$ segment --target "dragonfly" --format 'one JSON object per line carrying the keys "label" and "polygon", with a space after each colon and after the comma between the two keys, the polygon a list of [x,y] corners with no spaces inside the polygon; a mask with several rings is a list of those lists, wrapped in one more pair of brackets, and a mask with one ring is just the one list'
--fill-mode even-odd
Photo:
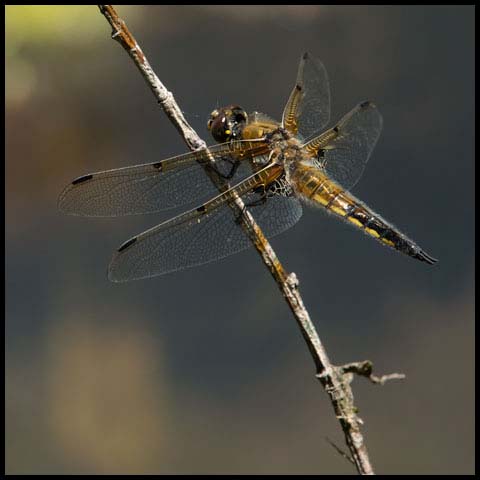
{"label": "dragonfly", "polygon": [[[361,176],[382,130],[382,117],[374,103],[370,101],[360,103],[330,128],[325,129],[330,119],[330,88],[326,70],[322,62],[306,52],[301,58],[296,80],[279,122],[259,112],[248,114],[241,106],[233,105],[215,109],[210,115],[207,126],[216,143],[206,150],[192,152],[155,162],[87,174],[73,180],[61,193],[58,203],[60,210],[68,214],[97,217],[111,217],[159,212],[200,200],[202,196],[211,198],[196,207],[155,226],[123,243],[114,254],[108,269],[110,281],[121,282],[156,276],[217,260],[250,247],[252,242],[240,224],[237,211],[231,204],[240,197],[267,237],[272,237],[292,227],[301,217],[304,204],[320,207],[357,228],[384,245],[428,264],[433,264],[437,261],[404,234],[350,192]],[[205,171],[205,164],[214,158],[213,172],[225,187],[220,191]]]}

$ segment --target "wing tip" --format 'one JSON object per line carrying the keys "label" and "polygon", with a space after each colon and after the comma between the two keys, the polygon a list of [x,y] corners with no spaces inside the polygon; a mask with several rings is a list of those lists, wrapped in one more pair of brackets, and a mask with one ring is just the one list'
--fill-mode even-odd
{"label": "wing tip", "polygon": [[377,105],[372,101],[370,100],[365,100],[359,104],[360,108],[364,109],[368,108],[372,108],[377,109]]}
{"label": "wing tip", "polygon": [[57,209],[62,213],[70,215],[75,215],[75,211],[74,213],[69,207],[69,203],[67,201],[68,194],[72,188],[73,184],[74,183],[71,183],[65,187],[58,197],[57,202]]}
{"label": "wing tip", "polygon": [[107,277],[110,282],[115,283],[124,283],[129,281],[138,279],[143,277],[126,276],[123,272],[122,265],[122,258],[124,253],[133,245],[137,242],[139,236],[135,236],[126,241],[121,245],[117,249],[113,255],[107,270]]}
{"label": "wing tip", "polygon": [[107,272],[107,277],[110,282],[115,283],[125,283],[129,280],[127,279],[123,279],[115,276],[115,274],[109,268]]}
{"label": "wing tip", "polygon": [[87,175],[83,175],[75,179],[71,182],[71,185],[76,185],[92,179],[93,178],[93,174],[85,174]]}
{"label": "wing tip", "polygon": [[123,243],[117,250],[117,254],[122,252],[135,243],[138,239],[138,238],[139,237],[135,236]]}
{"label": "wing tip", "polygon": [[107,269],[107,277],[110,282],[115,283],[123,283],[127,281],[127,279],[123,278],[122,277],[118,275],[118,272],[116,266],[116,260],[119,254],[117,250],[114,254],[110,263]]}
{"label": "wing tip", "polygon": [[71,191],[78,185],[90,180],[93,178],[93,174],[87,174],[76,178],[67,185],[60,194],[57,200],[57,209],[61,212],[68,215],[74,215],[81,216],[82,212],[72,209],[72,205],[68,201],[68,196]]}
{"label": "wing tip", "polygon": [[361,101],[360,106],[362,108],[366,108],[372,105],[372,102],[370,100],[366,100],[362,102]]}

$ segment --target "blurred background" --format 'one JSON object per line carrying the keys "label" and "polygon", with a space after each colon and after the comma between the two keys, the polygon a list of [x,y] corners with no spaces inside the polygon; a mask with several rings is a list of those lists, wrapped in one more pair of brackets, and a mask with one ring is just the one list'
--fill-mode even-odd
{"label": "blurred background", "polygon": [[[355,469],[326,442],[326,436],[343,449],[344,439],[327,396],[314,376],[314,365],[294,320],[275,283],[253,249],[207,265],[153,279],[121,284],[108,283],[105,272],[112,253],[124,240],[183,210],[130,218],[97,219],[64,216],[56,210],[57,197],[65,185],[79,175],[100,170],[155,161],[187,151],[185,145],[158,105],[125,51],[110,38],[111,28],[95,6],[6,6],[6,472],[10,474],[40,473],[353,474]],[[331,358],[337,364],[370,358],[378,374],[404,372],[408,378],[379,387],[356,377],[354,391],[373,465],[380,474],[472,474],[474,467],[474,7],[220,6],[119,6],[119,10],[162,81],[172,91],[191,125],[207,140],[206,119],[215,106],[233,103],[279,118],[294,81],[300,55],[306,50],[323,60],[330,77],[333,122],[365,98],[374,100],[384,117],[384,131],[354,193],[441,261],[433,267],[384,248],[348,225],[308,207],[300,223],[271,242],[288,270],[298,274],[303,298]]]}

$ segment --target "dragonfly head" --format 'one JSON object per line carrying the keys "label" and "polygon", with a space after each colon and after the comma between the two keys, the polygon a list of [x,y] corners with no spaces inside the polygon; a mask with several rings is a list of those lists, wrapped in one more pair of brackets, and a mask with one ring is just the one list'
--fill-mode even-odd
{"label": "dragonfly head", "polygon": [[207,126],[213,137],[217,142],[222,143],[232,140],[237,140],[242,138],[242,133],[244,128],[247,123],[248,117],[246,111],[238,105],[231,105],[226,107],[215,109],[210,115]]}

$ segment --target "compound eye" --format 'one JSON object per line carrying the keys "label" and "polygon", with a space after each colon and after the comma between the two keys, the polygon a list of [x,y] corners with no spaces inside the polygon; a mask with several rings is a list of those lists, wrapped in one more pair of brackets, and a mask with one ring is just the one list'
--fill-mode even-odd
{"label": "compound eye", "polygon": [[207,129],[210,130],[211,130],[213,122],[219,115],[219,111],[220,110],[216,109],[211,112],[210,117],[207,124]]}
{"label": "compound eye", "polygon": [[233,122],[239,125],[247,123],[247,119],[248,117],[246,111],[242,108],[238,106],[235,106],[232,110],[232,117],[231,117]]}
{"label": "compound eye", "polygon": [[244,122],[247,120],[246,115],[244,112],[236,112],[234,118],[235,122],[240,123]]}

